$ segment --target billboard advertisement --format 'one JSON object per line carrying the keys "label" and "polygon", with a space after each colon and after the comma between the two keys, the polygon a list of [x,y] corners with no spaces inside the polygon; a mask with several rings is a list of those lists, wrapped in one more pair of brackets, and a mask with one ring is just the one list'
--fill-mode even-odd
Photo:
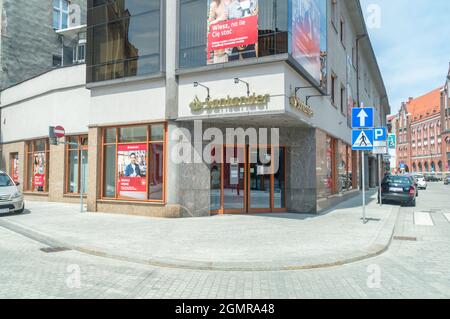
{"label": "billboard advertisement", "polygon": [[326,57],[326,3],[322,0],[292,0],[292,56],[318,83],[322,83],[325,79],[324,70],[326,65],[325,55]]}
{"label": "billboard advertisement", "polygon": [[207,64],[225,63],[230,61],[234,61],[258,57],[258,0],[208,0],[208,10],[207,23],[208,27],[207,38]]}
{"label": "billboard advertisement", "polygon": [[118,197],[122,198],[139,200],[143,200],[147,199],[147,181],[146,177],[147,171],[147,144],[140,143],[142,144],[122,144],[118,145],[117,161],[118,173],[117,191]]}

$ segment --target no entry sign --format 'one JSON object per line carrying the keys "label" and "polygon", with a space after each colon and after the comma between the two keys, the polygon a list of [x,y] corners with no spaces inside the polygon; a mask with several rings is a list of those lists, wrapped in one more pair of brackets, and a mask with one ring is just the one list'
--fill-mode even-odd
{"label": "no entry sign", "polygon": [[60,126],[56,126],[54,129],[54,133],[57,138],[63,138],[65,135],[65,131],[64,127]]}

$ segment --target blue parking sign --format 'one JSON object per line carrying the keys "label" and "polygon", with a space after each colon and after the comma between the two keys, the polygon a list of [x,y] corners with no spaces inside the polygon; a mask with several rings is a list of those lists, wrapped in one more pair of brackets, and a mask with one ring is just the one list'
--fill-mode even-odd
{"label": "blue parking sign", "polygon": [[386,141],[387,139],[387,129],[384,127],[380,128],[378,128],[374,129],[374,141],[380,142],[381,141]]}

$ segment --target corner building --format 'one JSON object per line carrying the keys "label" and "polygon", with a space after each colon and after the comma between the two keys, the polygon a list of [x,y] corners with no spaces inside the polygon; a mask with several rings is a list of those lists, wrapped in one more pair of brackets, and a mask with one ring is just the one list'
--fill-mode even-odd
{"label": "corner building", "polygon": [[[43,77],[52,77],[59,90],[49,87],[25,97],[27,82],[2,93],[11,99],[2,101],[2,108],[13,118],[27,117],[33,128],[19,134],[12,133],[12,125],[2,126],[3,146],[3,166],[11,173],[14,153],[18,156],[17,174],[28,197],[74,202],[84,180],[89,211],[109,212],[162,217],[205,216],[213,214],[276,212],[316,213],[356,194],[359,188],[361,158],[351,150],[351,108],[358,105],[371,106],[376,110],[376,126],[384,126],[390,110],[386,91],[369,38],[360,35],[367,34],[359,1],[314,0],[231,1],[225,7],[207,0],[173,1],[90,1],[87,6],[87,48],[86,65],[52,71]],[[45,136],[49,125],[64,125],[69,138],[84,146],[78,150],[64,145],[50,146]],[[363,159],[368,163],[366,188],[377,183],[376,158],[370,155]],[[43,119],[30,115],[30,111],[41,98],[49,98],[42,107],[50,117]],[[251,130],[270,136],[264,145],[252,143]],[[245,139],[226,139],[237,129],[245,133]],[[272,129],[278,129],[277,136],[271,135]],[[79,76],[86,74],[84,84]],[[205,160],[204,153],[213,160]]]}

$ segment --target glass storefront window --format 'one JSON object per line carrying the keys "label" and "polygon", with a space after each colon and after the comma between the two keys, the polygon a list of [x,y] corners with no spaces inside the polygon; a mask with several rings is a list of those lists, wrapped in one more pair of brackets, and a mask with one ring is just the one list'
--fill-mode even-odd
{"label": "glass storefront window", "polygon": [[[72,144],[68,144],[66,148],[66,154],[67,158],[66,167],[66,185],[65,194],[80,194],[81,192],[85,193],[87,190],[88,162],[88,136],[71,136],[66,138]],[[76,144],[81,145],[81,149]]]}
{"label": "glass storefront window", "polygon": [[105,134],[104,135],[104,142],[107,143],[116,143],[116,128],[108,128],[104,130]]}
{"label": "glass storefront window", "polygon": [[144,1],[132,0],[114,0],[100,3],[90,2],[88,6],[88,24],[87,41],[93,45],[88,46],[87,63],[87,82],[93,82],[111,80],[126,77],[156,73],[160,71],[160,23],[161,19],[160,0],[150,0]]}
{"label": "glass storefront window", "polygon": [[147,127],[143,126],[137,126],[139,127],[132,126],[130,127],[124,127],[119,129],[119,141],[120,143],[129,142],[145,142],[147,139]]}
{"label": "glass storefront window", "polygon": [[[289,44],[288,7],[289,0],[262,0],[250,2],[249,7],[244,9],[235,7],[231,4],[217,6],[215,1],[209,0],[180,0],[179,61],[180,68],[192,68],[214,63],[223,63],[236,60],[259,57],[278,54],[287,53]],[[228,20],[248,17],[253,15],[257,16],[257,22],[248,22],[250,27],[247,27],[249,37],[256,37],[256,43],[250,44],[244,48],[238,46],[221,50],[217,50],[207,53],[211,43],[208,43],[208,31],[211,24],[227,22],[222,18],[226,9]]]}
{"label": "glass storefront window", "polygon": [[26,149],[26,164],[25,179],[26,181],[25,186],[25,190],[31,192],[48,192],[48,182],[49,160],[49,147],[48,140],[39,140],[27,142]]}
{"label": "glass storefront window", "polygon": [[316,167],[317,189],[317,196],[319,199],[328,197],[334,194],[335,190],[334,182],[335,178],[334,174],[335,172],[335,168],[336,163],[334,146],[335,140],[324,132],[320,130],[316,130]]}
{"label": "glass storefront window", "polygon": [[104,158],[103,163],[104,161],[103,176],[103,197],[114,198],[116,195],[115,191],[116,169],[116,158],[117,154],[116,149],[116,145],[108,145],[104,147]]}
{"label": "glass storefront window", "polygon": [[152,125],[151,128],[151,141],[163,141],[164,139],[164,125]]}
{"label": "glass storefront window", "polygon": [[122,200],[153,201],[163,202],[165,198],[165,140],[166,124],[153,124],[146,126],[129,126],[116,128],[119,132],[119,141],[117,142],[111,138],[107,138],[108,133],[112,136],[111,128],[103,129],[104,138],[103,173],[103,197],[108,198]]}

